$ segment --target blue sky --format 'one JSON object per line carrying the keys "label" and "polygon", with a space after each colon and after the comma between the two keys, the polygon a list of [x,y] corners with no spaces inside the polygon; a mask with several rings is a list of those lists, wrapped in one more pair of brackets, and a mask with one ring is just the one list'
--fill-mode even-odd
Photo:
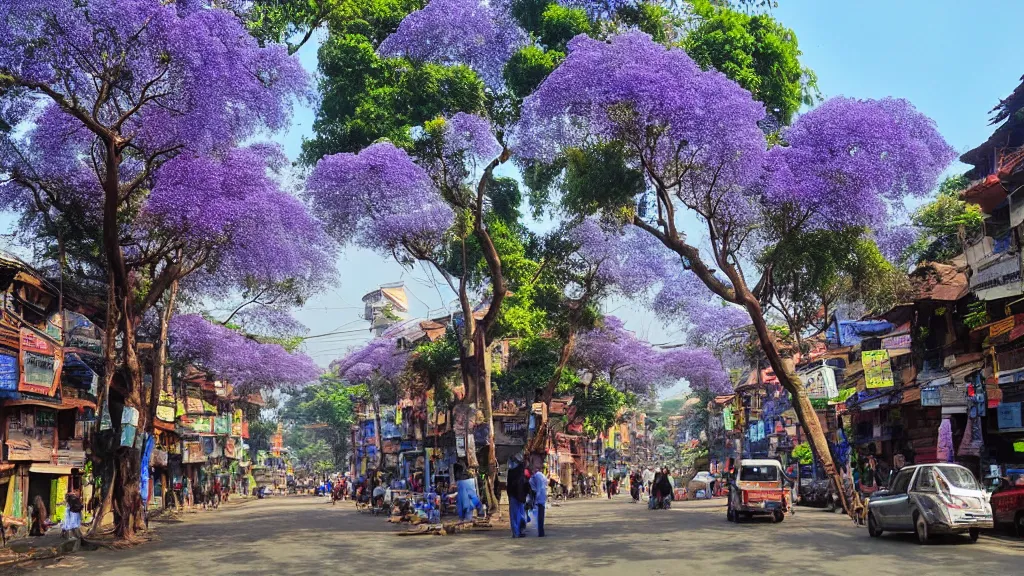
{"label": "blue sky", "polygon": [[[935,120],[941,132],[958,152],[964,152],[986,139],[993,129],[987,125],[988,111],[1016,86],[1024,70],[1014,65],[1019,48],[1017,26],[1024,15],[1024,1],[959,2],[951,0],[855,0],[781,0],[772,14],[796,32],[804,55],[802,61],[817,73],[821,91],[827,96],[875,97],[894,96],[906,98]],[[353,332],[307,342],[305,351],[324,367],[350,347],[370,338],[361,319],[361,296],[382,283],[405,280],[414,316],[444,313],[451,297],[423,268],[404,269],[389,259],[365,250],[349,249],[337,262],[339,285],[310,301],[296,316],[315,334],[349,329]],[[655,343],[678,341],[677,329],[662,323],[637,303],[615,301],[604,310],[624,318],[628,327]],[[298,155],[303,137],[312,134],[313,110],[297,109],[291,130],[280,139],[292,159]],[[298,54],[311,73],[316,69],[316,42],[311,42]],[[0,216],[0,230],[9,231],[14,219]]]}

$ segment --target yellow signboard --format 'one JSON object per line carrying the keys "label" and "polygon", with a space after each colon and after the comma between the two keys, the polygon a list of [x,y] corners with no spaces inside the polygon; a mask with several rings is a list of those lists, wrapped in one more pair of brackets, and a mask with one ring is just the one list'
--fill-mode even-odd
{"label": "yellow signboard", "polygon": [[865,381],[866,388],[870,389],[877,388],[884,388],[894,386],[893,375],[888,350],[862,351],[862,363],[864,367]]}

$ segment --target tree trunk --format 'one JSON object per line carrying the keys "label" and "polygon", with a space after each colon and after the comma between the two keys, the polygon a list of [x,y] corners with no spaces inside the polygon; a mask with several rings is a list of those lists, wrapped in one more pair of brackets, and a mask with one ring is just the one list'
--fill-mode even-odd
{"label": "tree trunk", "polygon": [[[499,502],[494,491],[494,486],[497,475],[497,464],[494,430],[492,387],[491,386],[491,351],[489,347],[480,346],[484,349],[481,381],[483,388],[481,392],[485,420],[488,427],[487,462],[487,472],[486,493],[489,514],[500,516]],[[481,332],[478,339],[483,340],[484,336]],[[478,345],[483,343],[478,341]]]}
{"label": "tree trunk", "polygon": [[540,415],[536,433],[527,447],[527,452],[534,455],[546,456],[547,413],[551,407],[551,402],[557,386],[575,348],[577,331],[572,329],[562,347],[558,364],[553,374],[547,383],[541,400],[548,409]]}
{"label": "tree trunk", "polygon": [[816,413],[805,391],[793,369],[791,361],[787,362],[782,358],[774,337],[771,333],[757,299],[749,291],[744,289],[742,295],[743,304],[751,318],[761,345],[775,374],[783,388],[792,395],[794,408],[811,446],[821,461],[825,472],[832,480],[844,509],[852,518],[857,519],[857,510],[860,506],[859,499],[854,495],[854,502],[847,502],[841,475],[832,458],[828,443]]}
{"label": "tree trunk", "polygon": [[378,400],[374,399],[373,401],[375,425],[376,430],[375,437],[378,458],[377,469],[379,472],[383,467],[383,453],[382,449],[383,445],[383,432],[381,423],[380,404]]}
{"label": "tree trunk", "polygon": [[105,482],[102,488],[104,492],[101,498],[101,502],[98,511],[94,512],[93,524],[86,536],[92,536],[100,531],[104,517],[111,508],[113,492],[113,487],[117,479],[117,468],[113,466],[111,477],[109,482]]}
{"label": "tree trunk", "polygon": [[167,359],[167,343],[169,322],[173,314],[178,287],[178,283],[176,279],[171,284],[166,304],[159,314],[159,327],[157,339],[154,343],[154,353],[152,383],[150,394],[148,411],[149,423],[146,429],[149,433],[153,433],[158,405],[161,393],[164,389]]}
{"label": "tree trunk", "polygon": [[[116,308],[112,273],[108,273],[108,287],[106,309],[106,324],[104,328],[104,375],[97,394],[97,407],[100,412],[98,415],[93,433],[93,438],[98,437],[102,420],[102,411],[106,410],[109,418],[109,392],[116,368],[116,336],[118,320],[118,312]],[[116,482],[116,467],[112,467],[113,472],[109,482],[104,483],[102,488],[105,492],[101,498],[101,504],[90,529],[88,535],[92,536],[98,532],[103,518],[110,509],[113,482]]]}

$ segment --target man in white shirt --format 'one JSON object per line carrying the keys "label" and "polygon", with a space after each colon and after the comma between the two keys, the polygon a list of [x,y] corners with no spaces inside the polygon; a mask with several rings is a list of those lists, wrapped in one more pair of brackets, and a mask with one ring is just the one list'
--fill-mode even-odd
{"label": "man in white shirt", "polygon": [[544,528],[546,501],[548,486],[548,479],[542,471],[540,466],[534,466],[529,482],[531,488],[534,494],[534,501],[537,508],[537,519],[538,537],[545,537]]}

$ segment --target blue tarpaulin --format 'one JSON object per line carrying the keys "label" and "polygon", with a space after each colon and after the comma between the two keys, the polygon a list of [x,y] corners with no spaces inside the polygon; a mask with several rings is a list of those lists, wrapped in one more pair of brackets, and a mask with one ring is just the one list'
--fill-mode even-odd
{"label": "blue tarpaulin", "polygon": [[[865,337],[880,336],[892,331],[896,328],[892,323],[881,320],[840,320],[827,327],[826,338],[829,344],[841,346],[853,346],[859,344]],[[837,334],[837,324],[839,329]]]}

